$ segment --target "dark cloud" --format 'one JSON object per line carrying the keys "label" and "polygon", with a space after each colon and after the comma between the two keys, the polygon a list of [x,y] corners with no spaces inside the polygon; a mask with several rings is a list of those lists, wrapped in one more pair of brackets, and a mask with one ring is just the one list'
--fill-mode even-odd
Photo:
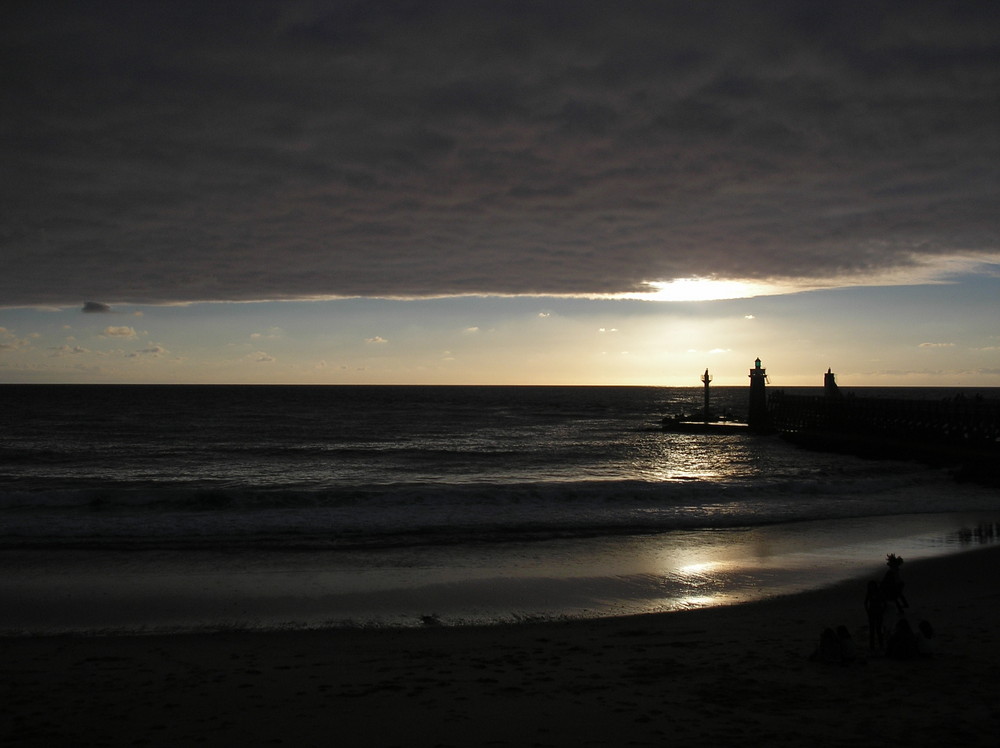
{"label": "dark cloud", "polygon": [[5,84],[1,92],[0,157],[3,161],[0,298],[7,304],[68,303],[81,285],[114,302],[468,293],[603,293],[637,290],[642,281],[697,275],[778,278],[863,274],[957,251],[989,253],[1000,247],[1000,106],[1000,6],[994,3],[773,2],[464,2],[108,2],[97,4],[16,2],[0,32]]}
{"label": "dark cloud", "polygon": [[91,301],[86,301],[82,307],[81,311],[85,313],[110,313],[113,309],[108,305],[103,303]]}

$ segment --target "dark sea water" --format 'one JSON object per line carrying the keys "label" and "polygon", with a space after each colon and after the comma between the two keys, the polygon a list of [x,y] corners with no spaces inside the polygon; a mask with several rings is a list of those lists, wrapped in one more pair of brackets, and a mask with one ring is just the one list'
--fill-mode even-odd
{"label": "dark sea water", "polygon": [[[997,491],[954,482],[946,472],[907,462],[877,461],[800,450],[773,436],[666,434],[658,426],[663,415],[701,408],[700,389],[639,387],[39,386],[0,385],[0,602],[0,632],[184,629],[217,626],[249,627],[404,624],[426,620],[487,622],[568,615],[605,615],[727,602],[806,586],[891,551],[923,556],[991,537],[981,530],[1000,518]],[[747,388],[715,388],[712,407],[738,417],[746,411]],[[957,390],[866,390],[865,396],[949,397]]]}

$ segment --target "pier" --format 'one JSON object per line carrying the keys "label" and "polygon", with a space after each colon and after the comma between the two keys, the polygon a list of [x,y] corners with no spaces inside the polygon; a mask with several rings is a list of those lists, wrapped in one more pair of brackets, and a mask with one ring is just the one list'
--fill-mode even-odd
{"label": "pier", "polygon": [[705,385],[705,418],[701,420],[663,419],[664,430],[684,432],[774,434],[805,448],[846,453],[870,458],[918,460],[930,464],[954,469],[957,477],[997,485],[1000,480],[1000,400],[961,395],[937,400],[870,397],[841,391],[831,369],[824,374],[823,395],[792,394],[781,390],[769,391],[766,372],[759,357],[750,371],[750,386],[747,423],[729,423],[709,418],[707,381]]}
{"label": "pier", "polygon": [[806,448],[846,453],[869,458],[916,460],[932,465],[951,468],[958,478],[996,485],[1000,480],[1000,401],[962,395],[936,400],[870,397],[842,393],[830,369],[824,376],[824,395],[790,394],[780,390],[768,393],[766,400],[766,426],[786,440]]}
{"label": "pier", "polygon": [[701,378],[704,388],[704,402],[701,420],[683,415],[675,417],[665,417],[662,421],[662,428],[667,431],[683,433],[723,434],[742,433],[748,433],[750,429],[749,423],[738,422],[726,416],[717,417],[711,409],[710,386],[712,378],[707,367]]}
{"label": "pier", "polygon": [[925,400],[870,398],[852,395],[840,397],[792,395],[776,391],[768,394],[767,405],[768,417],[775,430],[785,433],[859,434],[967,447],[995,447],[1000,439],[1000,402],[976,398],[953,398],[939,401]]}

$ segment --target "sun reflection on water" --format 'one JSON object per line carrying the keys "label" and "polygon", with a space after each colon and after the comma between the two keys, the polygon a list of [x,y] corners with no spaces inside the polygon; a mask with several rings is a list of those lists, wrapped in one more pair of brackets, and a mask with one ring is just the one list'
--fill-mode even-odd
{"label": "sun reflection on water", "polygon": [[644,444],[646,454],[636,455],[631,464],[634,471],[642,478],[653,481],[710,481],[719,483],[751,481],[775,468],[761,452],[764,448],[760,443],[744,435],[722,436],[712,436],[710,447],[705,443],[707,436],[694,434],[670,434],[655,444]]}
{"label": "sun reflection on water", "polygon": [[730,604],[745,597],[745,592],[756,587],[754,576],[748,567],[748,559],[737,550],[726,545],[703,545],[699,544],[684,549],[675,547],[661,551],[655,563],[664,582],[663,587],[667,594],[661,601],[665,609],[678,610],[699,608]]}
{"label": "sun reflection on water", "polygon": [[716,567],[720,566],[720,562],[712,561],[706,561],[704,562],[692,563],[679,568],[675,573],[676,575],[693,578],[703,576]]}
{"label": "sun reflection on water", "polygon": [[680,610],[683,609],[691,609],[715,606],[720,604],[724,596],[683,596],[675,599],[673,602],[674,609]]}

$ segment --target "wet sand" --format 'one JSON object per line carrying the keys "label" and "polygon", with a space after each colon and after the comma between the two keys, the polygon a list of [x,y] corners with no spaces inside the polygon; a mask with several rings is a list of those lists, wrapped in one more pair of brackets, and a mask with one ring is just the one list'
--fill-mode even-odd
{"label": "wet sand", "polygon": [[[5,746],[219,746],[662,746],[767,745],[771,746],[994,745],[1000,730],[1000,647],[998,641],[1000,548],[993,547],[904,564],[911,621],[931,620],[937,632],[934,655],[900,662],[868,651],[863,597],[866,579],[879,577],[885,568],[874,563],[870,576],[815,591],[735,606],[601,620],[481,627],[192,634],[167,636],[29,637],[0,639],[3,679],[0,743]],[[809,660],[824,627],[842,623],[852,632],[860,660],[846,666]]]}

